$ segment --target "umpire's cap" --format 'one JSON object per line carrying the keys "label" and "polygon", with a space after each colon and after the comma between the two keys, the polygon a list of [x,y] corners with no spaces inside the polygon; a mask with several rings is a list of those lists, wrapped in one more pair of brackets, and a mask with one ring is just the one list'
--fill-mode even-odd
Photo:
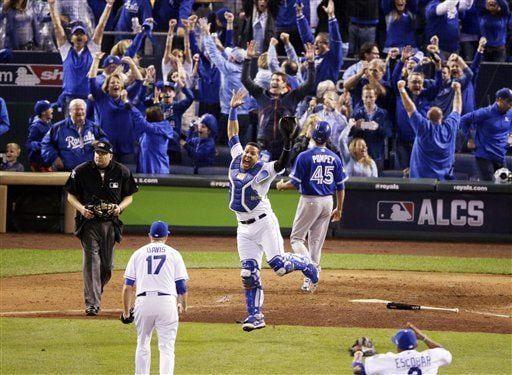
{"label": "umpire's cap", "polygon": [[325,144],[329,138],[331,134],[331,128],[328,122],[324,121],[319,121],[314,128],[312,133],[312,137],[317,143],[321,144]]}
{"label": "umpire's cap", "polygon": [[149,235],[154,238],[162,238],[167,236],[171,233],[168,229],[168,225],[166,222],[162,221],[156,221],[151,224]]}
{"label": "umpire's cap", "polygon": [[102,153],[108,153],[112,154],[113,153],[113,149],[111,144],[109,142],[105,141],[99,141],[93,146],[94,150],[94,151]]}
{"label": "umpire's cap", "polygon": [[417,346],[417,342],[416,335],[412,330],[408,329],[403,329],[399,331],[395,334],[395,335],[391,340],[393,343],[397,345],[399,349],[404,350],[409,350],[413,349]]}

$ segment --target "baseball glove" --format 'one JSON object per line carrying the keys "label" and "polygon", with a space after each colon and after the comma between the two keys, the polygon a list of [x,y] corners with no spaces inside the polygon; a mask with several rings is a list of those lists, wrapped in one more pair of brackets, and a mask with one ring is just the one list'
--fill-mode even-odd
{"label": "baseball glove", "polygon": [[109,218],[113,217],[117,205],[113,203],[110,203],[102,201],[102,202],[92,205],[87,205],[86,208],[92,211],[97,218]]}
{"label": "baseball glove", "polygon": [[133,308],[129,310],[130,314],[128,318],[126,318],[123,316],[123,312],[122,314],[121,312],[120,319],[123,324],[129,324],[133,322],[134,320],[134,315]]}
{"label": "baseball glove", "polygon": [[377,353],[376,352],[372,341],[371,338],[364,336],[366,337],[361,337],[356,340],[355,342],[348,350],[351,356],[353,356],[355,352],[360,351],[363,353],[363,356],[372,356]]}
{"label": "baseball glove", "polygon": [[300,130],[299,124],[297,118],[290,116],[282,117],[279,121],[279,129],[282,136],[283,140],[287,140],[292,141],[296,138]]}

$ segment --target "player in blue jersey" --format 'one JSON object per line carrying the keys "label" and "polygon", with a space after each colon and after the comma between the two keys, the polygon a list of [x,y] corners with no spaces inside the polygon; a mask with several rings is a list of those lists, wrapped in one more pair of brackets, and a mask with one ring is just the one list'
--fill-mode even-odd
{"label": "player in blue jersey", "polygon": [[[313,130],[312,135],[314,146],[299,154],[290,175],[291,179],[287,181],[281,180],[276,184],[279,191],[297,188],[301,195],[297,209],[290,238],[291,245],[295,253],[311,259],[316,265],[320,264],[321,251],[327,232],[330,220],[334,222],[341,219],[343,203],[345,194],[344,189],[344,182],[347,178],[340,157],[326,147],[326,143],[330,136],[331,130],[330,125],[324,121],[319,121]],[[307,292],[312,292],[315,288],[310,279],[306,277],[301,289]],[[333,211],[333,201],[332,196],[336,192],[336,206]],[[305,246],[307,236],[308,246]]]}
{"label": "player in blue jersey", "polygon": [[461,83],[457,82],[452,82],[452,89],[454,90],[453,109],[449,116],[444,118],[442,110],[438,107],[434,106],[429,109],[426,118],[418,111],[413,101],[409,96],[405,87],[407,82],[400,80],[397,85],[404,107],[409,117],[409,122],[415,134],[415,138],[412,150],[410,162],[410,178],[435,178],[440,180],[453,179],[453,169],[455,154],[455,143],[456,135],[460,120],[460,115],[462,108]]}
{"label": "player in blue jersey", "polygon": [[[238,221],[237,236],[237,245],[242,268],[241,273],[242,282],[245,290],[245,297],[248,316],[243,322],[243,331],[249,331],[264,328],[265,323],[262,311],[263,297],[263,289],[260,277],[260,271],[264,252],[268,263],[278,276],[282,276],[295,270],[301,270],[305,276],[309,278],[314,286],[318,282],[318,271],[315,265],[307,259],[301,256],[284,252],[283,239],[281,235],[278,220],[271,207],[267,194],[272,182],[284,169],[288,160],[292,142],[296,131],[287,131],[280,125],[285,144],[279,160],[264,163],[260,158],[260,149],[258,144],[250,142],[242,148],[238,136],[237,106],[242,105],[245,94],[241,89],[233,95],[230,104],[230,111],[227,130],[232,160],[229,167],[229,176],[230,192],[229,208],[235,212]],[[291,121],[286,117],[284,121]]]}

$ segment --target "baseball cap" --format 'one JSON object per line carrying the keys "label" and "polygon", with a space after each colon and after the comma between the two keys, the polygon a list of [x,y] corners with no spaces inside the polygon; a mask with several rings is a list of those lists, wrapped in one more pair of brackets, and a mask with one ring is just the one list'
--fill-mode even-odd
{"label": "baseball cap", "polygon": [[399,331],[395,334],[395,335],[391,340],[393,343],[397,345],[399,349],[405,350],[409,350],[413,349],[417,346],[417,342],[416,335],[412,330],[408,329],[403,329]]}
{"label": "baseball cap", "polygon": [[169,235],[171,233],[168,229],[168,225],[166,222],[162,221],[156,221],[151,224],[150,231],[149,233],[151,237],[157,238],[161,238]]}
{"label": "baseball cap", "polygon": [[106,57],[103,62],[102,67],[105,68],[111,64],[121,65],[122,63],[121,59],[117,56],[113,55],[110,55]]}
{"label": "baseball cap", "polygon": [[84,26],[79,24],[77,25],[76,25],[72,28],[71,33],[72,34],[76,33],[76,32],[80,31],[85,34],[87,35],[87,32]]}
{"label": "baseball cap", "polygon": [[215,138],[216,134],[217,134],[218,124],[216,119],[212,114],[206,113],[199,119],[199,123],[203,124],[204,125],[210,130],[212,138]]}
{"label": "baseball cap", "polygon": [[226,27],[227,23],[224,13],[229,12],[230,12],[230,9],[226,7],[223,7],[216,11],[215,13],[217,17],[223,26],[224,27]]}
{"label": "baseball cap", "polygon": [[43,112],[47,110],[52,106],[50,102],[47,100],[40,100],[38,101],[37,101],[34,107],[34,111],[36,115],[40,115]]}
{"label": "baseball cap", "polygon": [[101,142],[97,142],[93,147],[95,152],[96,151],[99,152],[108,153],[112,154],[113,152],[112,146],[109,142],[103,141],[99,141]]}
{"label": "baseball cap", "polygon": [[238,63],[242,63],[244,60],[246,56],[246,51],[243,49],[239,47],[229,48],[229,47],[225,49],[225,52],[228,57],[230,56]]}
{"label": "baseball cap", "polygon": [[508,88],[500,88],[496,93],[496,99],[500,98],[512,101],[512,89]]}

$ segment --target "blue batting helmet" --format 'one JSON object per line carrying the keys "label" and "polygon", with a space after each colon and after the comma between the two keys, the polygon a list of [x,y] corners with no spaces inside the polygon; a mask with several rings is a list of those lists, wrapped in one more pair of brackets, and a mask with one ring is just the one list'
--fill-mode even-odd
{"label": "blue batting helmet", "polygon": [[312,133],[312,137],[317,143],[322,144],[326,143],[329,138],[331,134],[331,128],[328,122],[324,121],[319,121],[316,125]]}

